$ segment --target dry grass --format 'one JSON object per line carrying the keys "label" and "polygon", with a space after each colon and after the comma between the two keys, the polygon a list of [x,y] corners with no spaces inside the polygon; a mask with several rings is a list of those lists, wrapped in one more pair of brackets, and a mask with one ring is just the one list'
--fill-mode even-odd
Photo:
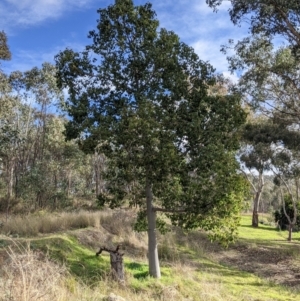
{"label": "dry grass", "polygon": [[[163,285],[153,281],[153,285],[157,288],[153,291],[145,286],[143,290],[135,292],[130,288],[110,281],[109,277],[102,279],[96,286],[90,287],[79,282],[75,278],[71,276],[65,267],[50,261],[46,255],[39,251],[35,252],[31,250],[29,244],[25,247],[12,241],[11,247],[6,248],[7,254],[6,259],[0,267],[1,282],[0,283],[0,301],[47,301],[51,300],[58,301],[85,301],[116,300],[112,297],[110,300],[107,296],[122,296],[125,300],[138,301],[142,300],[146,301],[157,300],[184,301],[196,300],[183,297],[180,292],[178,285]],[[184,266],[176,266],[179,273],[183,272],[190,275],[190,271]],[[198,300],[216,300],[218,299],[200,299]],[[159,292],[159,296],[155,295]]]}
{"label": "dry grass", "polygon": [[101,226],[110,233],[114,235],[121,236],[130,232],[132,232],[132,227],[136,217],[136,215],[134,211],[124,210],[118,209],[114,211],[109,211],[109,214],[102,214],[101,221]]}
{"label": "dry grass", "polygon": [[88,287],[78,282],[68,273],[66,268],[51,261],[46,255],[41,252],[35,252],[31,250],[29,245],[25,246],[16,243],[12,240],[12,246],[6,249],[6,258],[2,263],[0,270],[1,281],[0,282],[0,301],[47,301],[51,300],[56,301],[101,301],[104,296],[100,291]]}
{"label": "dry grass", "polygon": [[[147,241],[146,234],[137,233],[132,231],[132,225],[135,219],[135,212],[123,210],[108,211],[92,212],[82,211],[75,213],[50,214],[45,212],[24,217],[18,216],[11,217],[3,227],[1,232],[26,236],[33,236],[40,233],[49,233],[87,227],[91,228],[67,232],[49,236],[48,240],[44,238],[32,240],[32,247],[49,253],[52,259],[62,258],[69,271],[63,266],[59,266],[39,251],[33,252],[28,246],[24,247],[17,245],[14,241],[24,242],[31,239],[16,239],[9,244],[2,243],[3,247],[8,244],[6,259],[1,261],[3,252],[0,248],[0,301],[46,300],[61,301],[95,301],[106,300],[111,293],[121,296],[128,301],[174,300],[179,301],[243,301],[298,300],[297,292],[293,293],[285,288],[277,287],[253,275],[230,267],[216,263],[215,256],[224,251],[229,255],[243,246],[239,244],[225,251],[215,244],[211,244],[202,232],[194,231],[187,233],[179,229],[172,228],[172,232],[159,236],[159,253],[162,265],[162,279],[158,281],[147,276]],[[105,244],[108,248],[120,243],[124,246],[124,258],[127,277],[126,286],[121,286],[110,281],[106,274],[94,279],[94,270],[104,269],[104,262],[109,268],[109,259],[107,253],[96,260],[93,250]],[[90,275],[92,281],[86,283],[83,275]],[[254,233],[269,231],[263,227]],[[241,254],[247,253],[243,247]],[[242,227],[243,232],[250,229]],[[252,251],[262,251],[256,248]],[[251,239],[258,238],[254,235]],[[43,249],[44,244],[48,247]]]}
{"label": "dry grass", "polygon": [[5,235],[22,236],[35,236],[39,234],[52,233],[76,229],[91,227],[98,228],[103,227],[107,232],[112,234],[112,235],[125,237],[127,234],[132,232],[132,226],[135,220],[136,216],[133,211],[121,210],[112,211],[112,210],[95,211],[91,212],[82,210],[77,212],[72,212],[50,213],[46,211],[41,211],[33,214],[25,215],[11,215],[6,222],[4,218],[0,218],[1,224],[0,233]]}
{"label": "dry grass", "polygon": [[113,213],[109,212],[90,212],[86,211],[72,212],[64,212],[55,214],[42,211],[36,214],[32,214],[24,216],[20,215],[11,216],[7,221],[3,221],[2,227],[0,229],[1,234],[17,236],[35,236],[39,234],[52,233],[74,229],[84,228],[89,227],[94,227],[99,228],[101,223],[101,219],[109,217]]}
{"label": "dry grass", "polygon": [[[43,301],[54,300],[58,300],[59,295],[61,294],[58,289],[61,285],[67,270],[63,266],[59,266],[48,260],[48,259],[42,252],[32,252],[29,246],[25,247],[20,246],[16,245],[7,249],[7,259],[3,264],[1,268],[0,296],[0,300],[19,301],[33,301],[38,300]],[[15,246],[18,250],[13,250]]]}

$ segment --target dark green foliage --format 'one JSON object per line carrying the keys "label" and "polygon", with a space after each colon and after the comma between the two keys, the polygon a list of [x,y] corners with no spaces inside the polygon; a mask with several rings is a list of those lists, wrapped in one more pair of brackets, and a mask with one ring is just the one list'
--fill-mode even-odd
{"label": "dark green foliage", "polygon": [[[285,214],[284,213],[283,204],[280,209],[275,211],[274,213],[274,217],[275,221],[280,227],[280,229],[285,230],[287,230],[289,225],[289,222]],[[288,195],[286,195],[284,196],[285,200],[285,209],[287,214],[291,219],[291,221],[294,217],[294,214],[293,203],[291,199]],[[294,230],[296,226],[296,228],[300,229],[300,217],[298,214]],[[298,203],[297,206],[297,211],[300,212],[300,203]]]}
{"label": "dark green foliage", "polygon": [[7,37],[4,31],[0,31],[0,60],[9,60],[11,59],[11,55],[7,42]]}
{"label": "dark green foliage", "polygon": [[[238,167],[235,157],[235,153],[239,146],[238,128],[244,123],[246,115],[241,106],[241,99],[239,94],[209,96],[207,91],[216,81],[212,66],[200,60],[192,48],[181,42],[176,34],[165,29],[159,29],[159,23],[149,3],[142,6],[134,6],[132,1],[116,1],[114,5],[99,10],[100,18],[96,30],[91,31],[89,35],[93,42],[81,54],[68,49],[55,56],[58,70],[57,77],[59,85],[68,88],[70,96],[66,104],[66,109],[71,118],[66,127],[67,139],[77,138],[80,146],[85,152],[93,152],[96,147],[108,157],[108,166],[106,174],[107,190],[98,199],[100,205],[108,204],[112,209],[129,202],[130,206],[138,206],[143,212],[145,209],[145,186],[150,185],[154,196],[154,205],[169,211],[172,222],[186,228],[202,227],[211,230],[222,239],[233,238],[237,223],[237,218],[247,186],[243,178],[235,173]],[[180,215],[175,212],[181,210]]]}

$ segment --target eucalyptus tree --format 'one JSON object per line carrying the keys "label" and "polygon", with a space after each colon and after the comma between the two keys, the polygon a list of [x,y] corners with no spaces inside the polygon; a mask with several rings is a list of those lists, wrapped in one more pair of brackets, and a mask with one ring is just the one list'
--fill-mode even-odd
{"label": "eucalyptus tree", "polygon": [[[2,175],[3,176],[6,189],[4,204],[0,204],[2,208],[5,207],[7,214],[9,209],[11,200],[13,196],[13,190],[14,172],[16,156],[16,152],[20,142],[18,133],[18,129],[15,125],[15,118],[18,113],[16,106],[19,107],[20,103],[17,97],[11,95],[12,89],[8,76],[0,69],[0,155],[1,163],[0,167]],[[7,36],[2,30],[0,33],[0,60],[8,60],[12,57],[7,43]]]}
{"label": "eucalyptus tree", "polygon": [[[261,35],[269,37],[272,39],[279,37],[285,40],[291,47],[296,55],[300,48],[300,17],[299,19],[300,11],[300,4],[298,0],[229,0],[231,6],[229,9],[229,13],[232,21],[236,26],[245,23],[249,26],[249,30],[252,36],[257,35]],[[224,0],[206,0],[207,4],[217,10],[219,5],[221,5]]]}
{"label": "eucalyptus tree", "polygon": [[[297,127],[289,128],[282,124],[271,119],[267,119],[263,122],[247,124],[244,131],[243,140],[252,146],[245,149],[240,158],[249,169],[256,169],[258,174],[256,184],[256,188],[252,182],[253,188],[256,192],[254,200],[253,221],[257,221],[257,211],[258,206],[254,205],[260,198],[264,184],[263,176],[265,171],[272,171],[274,176],[274,182],[279,188],[280,193],[279,195],[284,213],[289,225],[289,235],[288,240],[291,240],[292,231],[297,221],[298,214],[297,210],[299,202],[300,159],[299,155],[300,135],[299,131]],[[288,206],[292,206],[291,210],[293,211],[293,215],[287,214]],[[285,204],[286,198],[289,201]],[[254,222],[252,226],[257,226]]]}
{"label": "eucalyptus tree", "polygon": [[[276,176],[274,179],[274,183],[279,187],[282,204],[282,208],[285,216],[288,222],[288,241],[292,241],[292,233],[293,229],[297,223],[299,214],[298,210],[299,206],[300,198],[300,161],[299,152],[292,151],[284,148],[280,145],[272,159],[272,163],[274,167],[273,171]],[[292,214],[289,214],[289,211],[292,211]]]}
{"label": "eucalyptus tree", "polygon": [[[2,168],[6,179],[7,195],[8,200],[15,198],[24,197],[24,177],[28,177],[29,173],[36,174],[36,179],[33,184],[35,188],[31,192],[36,191],[37,203],[42,204],[42,198],[41,192],[44,187],[49,187],[46,180],[45,185],[41,185],[42,173],[47,171],[47,159],[44,153],[46,146],[47,127],[51,117],[47,110],[54,100],[61,98],[61,93],[57,89],[54,75],[56,70],[50,64],[44,63],[41,69],[35,68],[26,72],[15,71],[8,75],[1,73],[0,116],[0,138],[1,140],[0,153],[2,160]],[[28,187],[32,187],[31,183],[25,190],[28,191]]]}
{"label": "eucalyptus tree", "polygon": [[163,28],[159,29],[159,23],[149,3],[141,6],[134,6],[131,0],[117,0],[114,5],[98,10],[100,17],[96,29],[88,33],[93,42],[81,54],[67,48],[56,56],[57,78],[60,87],[67,87],[69,96],[65,106],[71,118],[66,126],[66,134],[69,139],[77,138],[81,149],[94,154],[95,149],[107,157],[107,193],[98,195],[102,204],[108,203],[112,209],[126,203],[139,206],[141,214],[147,217],[149,260],[150,276],[160,277],[160,273],[156,237],[156,212],[165,212],[173,223],[185,228],[201,227],[211,231],[212,237],[217,237],[226,242],[235,236],[239,212],[246,188],[243,178],[236,172],[238,165],[234,155],[238,147],[237,129],[245,120],[245,113],[241,107],[239,95],[208,96],[208,87],[215,83],[212,66],[200,60],[192,48],[181,42],[176,34]]}
{"label": "eucalyptus tree", "polygon": [[[35,141],[31,158],[32,170],[37,178],[40,185],[36,186],[36,206],[40,207],[44,206],[47,198],[47,192],[50,188],[50,185],[47,185],[48,172],[53,173],[53,178],[55,183],[56,174],[59,167],[50,166],[49,157],[53,157],[53,154],[50,155],[51,148],[54,152],[54,146],[50,147],[47,140],[51,139],[50,128],[55,131],[55,127],[52,126],[54,120],[53,116],[56,104],[60,103],[63,97],[62,91],[57,87],[55,77],[56,71],[55,66],[44,62],[41,68],[36,67],[28,71],[23,74],[22,82],[24,86],[25,92],[29,95],[31,100],[36,108],[33,113],[36,125]],[[52,167],[52,172],[49,171]]]}
{"label": "eucalyptus tree", "polygon": [[[300,2],[297,0],[262,0],[256,1],[232,0],[229,12],[232,22],[236,25],[245,25],[249,27],[250,36],[238,41],[234,46],[235,55],[228,58],[230,63],[230,67],[231,71],[242,70],[243,75],[240,81],[240,89],[249,96],[248,100],[253,106],[270,115],[276,114],[276,118],[291,123],[299,123],[299,77],[298,72],[299,68],[300,42]],[[223,0],[207,0],[206,2],[216,10]]]}
{"label": "eucalyptus tree", "polygon": [[[295,209],[298,199],[290,185],[297,183],[295,160],[290,158],[291,153],[295,159],[299,154],[300,94],[300,83],[299,78],[300,56],[300,2],[296,0],[289,1],[285,0],[264,0],[254,1],[232,0],[229,11],[232,22],[237,25],[245,23],[249,26],[250,36],[228,46],[223,49],[225,54],[228,47],[233,47],[235,55],[228,57],[231,71],[243,71],[239,82],[238,88],[252,108],[266,115],[270,120],[273,130],[268,130],[268,140],[272,141],[273,147],[278,144],[280,148],[279,154],[274,152],[272,159],[273,170],[282,190],[284,188]],[[216,9],[224,1],[220,0],[207,0],[208,4]],[[289,220],[290,230],[294,225],[296,216],[293,220]],[[283,157],[291,162],[283,162]],[[286,199],[282,196],[282,202]]]}
{"label": "eucalyptus tree", "polygon": [[252,225],[254,227],[258,227],[259,223],[258,214],[258,210],[265,183],[264,176],[266,171],[270,170],[271,161],[273,153],[272,148],[272,137],[269,132],[272,131],[272,125],[268,125],[267,120],[254,120],[246,124],[243,130],[243,135],[242,135],[244,144],[241,148],[240,153],[240,159],[242,163],[242,171],[251,185],[254,192],[253,204]]}
{"label": "eucalyptus tree", "polygon": [[294,124],[299,124],[300,120],[300,109],[299,105],[300,101],[299,78],[298,72],[300,65],[300,61],[293,55],[292,50],[288,47],[284,47],[276,48],[271,42],[270,38],[265,36],[253,36],[238,42],[234,45],[235,55],[228,57],[229,67],[232,72],[239,71],[243,71],[238,84],[239,91],[245,96],[245,100],[252,108],[273,119],[273,122],[278,123],[287,127]]}

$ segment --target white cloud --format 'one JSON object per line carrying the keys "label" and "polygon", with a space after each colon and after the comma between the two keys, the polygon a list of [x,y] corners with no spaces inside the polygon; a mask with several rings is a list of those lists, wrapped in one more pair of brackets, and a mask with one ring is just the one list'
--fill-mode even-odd
{"label": "white cloud", "polygon": [[[209,62],[221,73],[227,72],[228,68],[226,57],[220,51],[220,46],[227,43],[229,38],[240,39],[245,35],[245,31],[241,28],[234,27],[230,19],[228,12],[230,1],[224,3],[216,14],[203,0],[152,0],[153,8],[157,13],[157,17],[160,21],[161,26],[178,34],[182,41],[193,47],[201,59]],[[22,25],[30,26],[41,23],[46,20],[63,17],[67,12],[72,13],[71,10],[82,9],[82,10],[94,5],[95,9],[107,6],[108,2],[113,4],[114,0],[4,0],[0,0],[0,29],[6,30],[5,26],[15,27],[16,31]],[[55,45],[49,50],[36,51],[34,45],[30,48],[34,51],[28,51],[14,50],[13,55],[13,60],[9,63],[11,71],[16,69],[25,70],[29,69],[33,66],[38,66],[44,61],[48,61],[53,62],[53,58],[59,51],[68,47],[77,50],[82,50],[86,41],[75,32],[65,38],[74,41],[78,41],[78,45],[65,43],[65,46],[59,39],[57,42],[60,46]],[[133,2],[137,5],[145,4],[148,0],[136,0]]]}
{"label": "white cloud", "polygon": [[223,73],[221,74],[223,74],[225,78],[229,78],[232,83],[234,84],[238,83],[239,79],[239,77],[236,73],[232,73],[228,71],[223,71]]}
{"label": "white cloud", "polygon": [[61,17],[64,12],[74,9],[77,9],[85,7],[86,8],[93,2],[95,2],[95,0],[30,0],[1,0],[0,7],[0,28],[4,29],[7,31],[9,28],[22,25],[25,26],[36,24],[48,19],[55,19]]}
{"label": "white cloud", "polygon": [[227,61],[226,56],[221,53],[220,50],[220,41],[204,39],[200,39],[191,45],[201,60],[206,61],[207,61],[215,68],[217,72],[224,73],[222,72],[227,72],[228,68],[228,64]]}
{"label": "white cloud", "polygon": [[174,1],[168,0],[163,1],[159,0],[153,0],[153,7],[157,12],[157,16],[160,21],[161,26],[169,30],[173,30],[181,39],[183,41],[194,48],[201,60],[208,61],[216,68],[218,72],[222,73],[228,70],[228,63],[225,55],[220,52],[221,45],[226,45],[231,38],[238,40],[242,38],[245,34],[245,31],[241,28],[235,27],[232,23],[228,11],[230,7],[230,1],[226,2],[219,7],[217,12],[215,12],[208,6],[204,0],[179,0],[174,3]]}

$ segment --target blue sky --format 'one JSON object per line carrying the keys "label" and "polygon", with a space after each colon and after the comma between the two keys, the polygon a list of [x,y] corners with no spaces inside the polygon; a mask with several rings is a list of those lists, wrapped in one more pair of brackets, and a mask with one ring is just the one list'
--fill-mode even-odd
{"label": "blue sky", "polygon": [[[55,54],[68,47],[78,51],[83,50],[84,46],[90,43],[87,37],[88,31],[94,29],[98,18],[97,9],[102,8],[114,3],[115,0],[0,0],[0,29],[7,33],[8,41],[12,54],[12,61],[2,62],[2,69],[6,72],[17,70],[24,71],[40,65],[45,61],[53,63]],[[245,28],[236,27],[231,23],[228,12],[229,4],[224,4],[216,14],[207,5],[204,0],[152,0],[153,8],[156,12],[161,26],[178,34],[182,41],[193,47],[201,59],[210,62],[219,72],[229,75],[226,58],[220,51],[220,45],[225,44],[231,38],[238,40],[245,36],[247,32]],[[144,4],[149,1],[135,0],[135,5]],[[230,75],[235,80],[236,75]]]}

